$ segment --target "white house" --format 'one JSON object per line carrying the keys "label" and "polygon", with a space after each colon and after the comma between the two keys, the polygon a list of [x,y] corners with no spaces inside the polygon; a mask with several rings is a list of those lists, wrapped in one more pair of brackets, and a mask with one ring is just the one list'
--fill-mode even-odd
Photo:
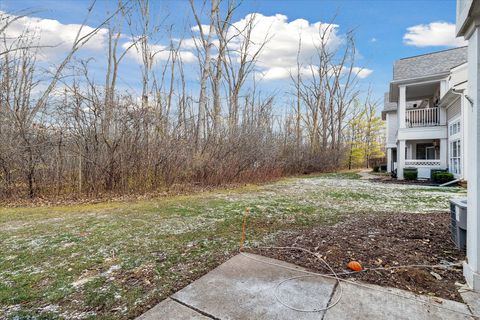
{"label": "white house", "polygon": [[418,172],[418,178],[431,178],[431,169],[448,169],[457,179],[465,179],[467,170],[466,159],[467,155],[465,145],[467,140],[466,129],[466,114],[465,109],[468,103],[465,95],[467,88],[467,47],[462,47],[401,59],[395,62],[393,69],[393,79],[390,83],[390,90],[385,96],[384,110],[381,115],[386,122],[387,142],[387,171],[397,170],[397,179],[404,179],[404,168],[416,168]]}
{"label": "white house", "polygon": [[467,220],[467,258],[464,264],[464,275],[469,286],[475,291],[480,292],[480,203],[479,199],[480,193],[480,114],[479,110],[480,102],[480,0],[457,0],[456,20],[457,36],[463,36],[468,42],[468,82],[467,91],[465,94],[469,104],[465,109],[466,113],[468,138],[466,149],[468,149],[468,197]]}

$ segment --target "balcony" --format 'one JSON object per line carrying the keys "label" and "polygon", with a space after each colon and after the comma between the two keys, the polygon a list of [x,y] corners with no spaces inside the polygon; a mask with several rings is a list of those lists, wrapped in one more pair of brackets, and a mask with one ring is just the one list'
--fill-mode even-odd
{"label": "balcony", "polygon": [[433,108],[424,108],[420,109],[406,110],[405,117],[405,124],[407,128],[423,127],[427,127],[436,126],[440,125],[440,111],[438,106]]}

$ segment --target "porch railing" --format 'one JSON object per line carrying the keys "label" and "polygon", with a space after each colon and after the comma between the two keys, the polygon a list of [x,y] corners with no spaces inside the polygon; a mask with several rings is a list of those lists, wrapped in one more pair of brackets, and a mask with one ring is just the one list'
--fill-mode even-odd
{"label": "porch railing", "polygon": [[406,110],[406,126],[410,128],[415,127],[419,127],[436,126],[440,124],[440,116],[439,107],[433,108],[424,108],[420,109]]}
{"label": "porch railing", "polygon": [[441,163],[439,159],[437,160],[420,160],[408,159],[406,160],[405,161],[405,167],[411,166],[412,167],[437,167],[441,165]]}

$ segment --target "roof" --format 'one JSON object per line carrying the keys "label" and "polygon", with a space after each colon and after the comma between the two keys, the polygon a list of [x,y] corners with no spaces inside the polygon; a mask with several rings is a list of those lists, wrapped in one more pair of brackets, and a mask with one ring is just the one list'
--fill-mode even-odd
{"label": "roof", "polygon": [[383,111],[387,112],[389,111],[393,111],[397,110],[397,103],[395,102],[391,102],[389,98],[389,92],[388,92],[384,94],[384,107]]}
{"label": "roof", "polygon": [[420,55],[401,59],[396,61],[394,64],[393,80],[395,81],[420,78],[447,73],[453,68],[467,62],[468,59],[467,54],[467,47],[460,47],[458,48],[450,49],[427,54]]}
{"label": "roof", "polygon": [[386,92],[384,95],[384,108],[382,111],[382,119],[385,120],[386,120],[386,113],[397,110],[397,103],[395,102],[391,102],[390,100],[390,96],[389,92]]}

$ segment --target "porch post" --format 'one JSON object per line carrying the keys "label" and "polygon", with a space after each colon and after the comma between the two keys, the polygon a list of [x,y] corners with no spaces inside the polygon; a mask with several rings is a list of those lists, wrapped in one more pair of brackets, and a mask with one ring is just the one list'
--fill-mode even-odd
{"label": "porch post", "polygon": [[406,126],[405,118],[406,114],[406,87],[405,85],[401,85],[400,87],[399,85],[399,97],[398,112],[398,116],[399,128],[405,128]]}
{"label": "porch post", "polygon": [[480,184],[480,113],[478,109],[480,104],[480,28],[478,25],[473,27],[473,31],[464,37],[468,40],[468,95],[473,101],[473,107],[468,101],[466,108],[468,115],[468,144],[467,148],[469,153],[467,161],[468,171],[468,200],[467,219],[468,223],[467,228],[467,262],[464,263],[464,275],[469,286],[475,291],[480,292],[480,204],[479,200]]}
{"label": "porch post", "polygon": [[446,139],[440,139],[440,151],[439,149],[440,155],[440,166],[444,169],[446,169],[448,166],[448,140]]}
{"label": "porch post", "polygon": [[413,159],[413,145],[414,145],[411,140],[410,142],[407,146],[407,152],[406,159]]}
{"label": "porch post", "polygon": [[398,142],[397,155],[397,179],[399,180],[403,180],[404,178],[405,157],[406,140],[399,140]]}
{"label": "porch post", "polygon": [[[440,108],[439,111],[439,117],[440,125],[446,125],[447,121],[447,117],[446,108]],[[440,99],[443,97],[448,90],[448,87],[447,80],[442,80],[440,83]]]}
{"label": "porch post", "polygon": [[387,172],[392,172],[392,148],[387,148]]}

